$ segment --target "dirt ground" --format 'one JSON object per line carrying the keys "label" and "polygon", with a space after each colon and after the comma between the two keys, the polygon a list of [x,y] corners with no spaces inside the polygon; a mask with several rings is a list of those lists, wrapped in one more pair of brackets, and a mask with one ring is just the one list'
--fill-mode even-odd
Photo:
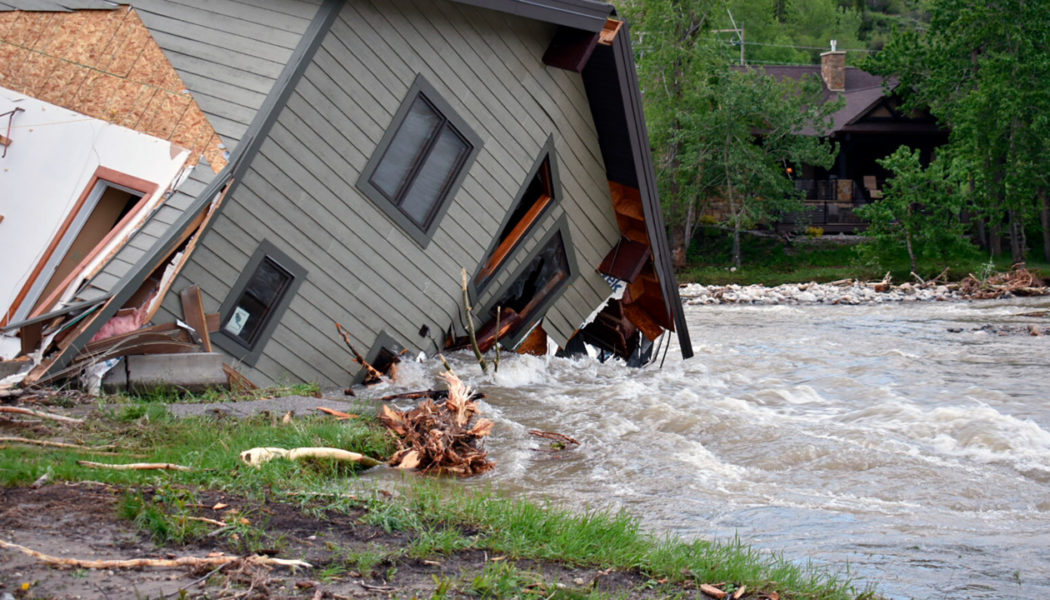
{"label": "dirt ground", "polygon": [[[500,558],[475,550],[424,561],[404,557],[375,565],[369,575],[347,569],[346,551],[385,551],[405,546],[408,538],[359,522],[360,514],[327,512],[317,517],[302,513],[297,506],[277,501],[260,504],[218,492],[203,491],[192,510],[199,517],[222,519],[215,504],[229,505],[221,510],[244,508],[266,532],[261,548],[271,541],[280,558],[302,559],[315,567],[294,572],[286,568],[235,563],[220,570],[183,568],[150,568],[111,570],[55,568],[14,550],[0,550],[0,596],[4,598],[222,598],[265,599],[288,598],[431,598],[443,577],[464,582]],[[118,517],[118,504],[125,491],[103,483],[55,483],[37,488],[0,488],[0,538],[51,556],[82,559],[110,559],[202,557],[216,551],[241,557],[241,552],[216,536],[181,547],[159,547],[129,521]],[[583,590],[596,589],[642,598],[645,579],[638,574],[573,568],[530,562],[517,562],[516,568],[537,574],[549,587],[560,585]]]}

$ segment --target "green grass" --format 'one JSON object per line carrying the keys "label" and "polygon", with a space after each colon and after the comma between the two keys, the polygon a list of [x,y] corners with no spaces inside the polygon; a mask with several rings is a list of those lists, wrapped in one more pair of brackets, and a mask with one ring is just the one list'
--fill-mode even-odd
{"label": "green grass", "polygon": [[271,388],[262,388],[251,390],[237,390],[217,388],[211,388],[203,392],[193,393],[178,387],[164,387],[142,392],[131,391],[114,394],[110,399],[117,402],[144,403],[187,402],[212,403],[255,400],[259,399],[292,395],[320,397],[320,386],[312,383],[303,383]]}
{"label": "green grass", "polygon": [[[607,598],[593,590],[563,589],[537,574],[520,569],[521,561],[555,562],[564,566],[622,570],[637,573],[665,598],[683,593],[697,597],[689,582],[725,582],[755,590],[777,591],[781,598],[841,600],[869,597],[870,590],[858,590],[850,580],[754,550],[738,542],[686,541],[671,537],[656,537],[642,530],[637,519],[625,513],[571,512],[503,496],[497,492],[467,491],[447,481],[418,478],[394,495],[362,492],[359,499],[344,494],[355,470],[330,463],[294,463],[277,459],[257,469],[241,464],[239,452],[257,446],[334,446],[381,458],[392,452],[390,437],[370,417],[341,422],[325,417],[296,418],[290,425],[268,416],[245,419],[172,418],[157,400],[118,404],[102,403],[102,410],[81,426],[51,424],[45,437],[92,445],[117,444],[125,456],[101,456],[85,452],[13,445],[0,454],[0,480],[6,485],[26,485],[47,471],[53,480],[95,480],[122,486],[127,490],[119,504],[119,513],[160,544],[184,544],[213,533],[215,527],[190,519],[201,489],[220,490],[260,501],[277,496],[301,499],[303,510],[318,515],[325,511],[364,512],[360,520],[408,539],[395,547],[331,548],[334,560],[319,576],[333,578],[352,572],[389,579],[395,575],[399,560],[441,559],[469,549],[501,561],[479,565],[471,572],[438,580],[435,598],[455,592],[481,598]],[[253,552],[274,546],[265,519],[248,511],[248,522],[234,521],[221,534],[239,552]],[[106,462],[168,462],[193,467],[194,472],[94,470],[76,464],[78,458]]]}
{"label": "green grass", "polygon": [[[24,485],[49,472],[53,479],[64,480],[92,479],[121,485],[161,484],[171,481],[226,489],[231,486],[244,494],[259,495],[272,486],[307,489],[323,481],[344,477],[355,469],[344,464],[322,463],[293,464],[289,461],[276,460],[263,469],[249,467],[240,462],[239,453],[250,448],[269,446],[288,448],[307,446],[326,446],[342,448],[382,459],[392,451],[391,438],[368,418],[339,421],[324,416],[295,418],[291,424],[282,424],[278,418],[263,416],[241,419],[216,419],[208,417],[172,418],[161,403],[141,402],[131,404],[106,405],[101,414],[78,428],[76,441],[87,446],[113,444],[129,455],[113,457],[78,451],[62,451],[15,445],[0,453],[0,482],[4,485]],[[194,468],[193,472],[97,470],[77,465],[77,459],[104,462],[158,462],[173,463]]]}
{"label": "green grass", "polygon": [[849,580],[818,570],[800,567],[781,556],[760,553],[736,540],[721,542],[701,540],[686,542],[674,537],[655,537],[642,531],[638,520],[625,513],[612,514],[601,512],[573,513],[504,497],[496,493],[482,493],[443,488],[425,482],[402,495],[399,509],[419,516],[425,528],[441,524],[450,529],[465,528],[479,531],[461,543],[515,560],[527,559],[553,561],[574,565],[631,570],[637,569],[654,580],[715,582],[724,581],[754,589],[775,589],[782,597],[835,599],[874,597],[870,589],[857,590]]}
{"label": "green grass", "polygon": [[[834,235],[816,239],[798,238],[789,244],[778,238],[748,235],[742,236],[742,268],[733,270],[731,266],[731,242],[729,233],[716,228],[706,227],[698,231],[687,255],[687,266],[677,275],[680,282],[696,282],[709,285],[744,284],[761,284],[769,286],[809,281],[826,282],[846,279],[879,280],[889,271],[896,282],[912,281],[908,257],[904,248],[875,262],[857,244],[840,242]],[[925,279],[934,277],[948,266],[950,279],[957,280],[971,273],[977,274],[986,267],[989,258],[974,252],[958,256],[920,258],[918,274]],[[1028,267],[1046,278],[1050,273],[1050,264],[1036,260],[1029,260]],[[1009,257],[994,260],[994,269],[1002,271],[1011,268]]]}

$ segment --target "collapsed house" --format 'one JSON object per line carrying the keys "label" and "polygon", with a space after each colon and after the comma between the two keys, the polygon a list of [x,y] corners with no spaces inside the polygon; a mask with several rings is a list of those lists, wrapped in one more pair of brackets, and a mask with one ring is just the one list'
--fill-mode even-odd
{"label": "collapsed house", "polygon": [[[250,5],[229,0],[192,3],[151,0],[118,5],[102,0],[8,0],[0,8],[0,132],[4,133],[0,240],[5,250],[33,237],[4,277],[2,358],[32,357],[25,384],[68,378],[107,358],[161,352],[219,351],[231,376],[242,374],[255,383],[306,381],[342,386],[352,376],[348,354],[333,326],[338,321],[372,364],[394,361],[403,352],[431,354],[459,344],[465,330],[461,271],[482,342],[533,352],[597,350],[641,363],[674,331],[683,357],[693,354],[670,262],[627,30],[610,5],[586,0],[271,0]],[[95,127],[83,145],[68,144],[60,163],[34,139],[54,130],[58,147],[73,125]],[[24,210],[43,190],[31,187],[30,169],[67,180],[45,210]],[[130,141],[112,143],[130,157],[122,164],[100,150],[97,129]]]}

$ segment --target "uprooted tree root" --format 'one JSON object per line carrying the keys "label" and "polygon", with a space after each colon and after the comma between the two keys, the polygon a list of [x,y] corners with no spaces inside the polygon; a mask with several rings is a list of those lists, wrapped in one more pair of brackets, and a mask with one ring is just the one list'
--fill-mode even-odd
{"label": "uprooted tree root", "polygon": [[454,373],[447,372],[440,375],[448,385],[448,397],[440,404],[432,398],[426,398],[415,408],[403,412],[384,405],[379,416],[381,422],[397,437],[398,451],[390,458],[389,465],[404,469],[418,469],[424,473],[447,474],[470,476],[486,472],[494,467],[495,463],[487,459],[487,454],[483,449],[483,438],[490,434],[493,426],[492,421],[483,418],[471,423],[478,410],[476,399],[480,397],[467,387]]}
{"label": "uprooted tree root", "polygon": [[1022,265],[1016,265],[1008,272],[994,274],[981,281],[971,273],[959,283],[959,294],[966,298],[973,299],[996,299],[1008,296],[1033,296],[1046,295],[1049,291],[1046,284]]}

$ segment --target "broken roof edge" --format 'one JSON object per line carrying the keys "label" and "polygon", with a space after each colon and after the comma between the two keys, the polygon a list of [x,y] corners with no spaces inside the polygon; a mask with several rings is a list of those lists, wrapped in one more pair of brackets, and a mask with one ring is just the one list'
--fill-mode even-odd
{"label": "broken roof edge", "polygon": [[639,83],[630,41],[629,25],[625,23],[623,30],[614,39],[612,47],[628,128],[629,137],[648,235],[666,307],[673,319],[683,359],[688,359],[694,355],[671,257],[660,201]]}
{"label": "broken roof edge", "polygon": [[[44,378],[64,369],[87,343],[117,312],[132,296],[164,257],[174,251],[183,234],[193,223],[200,212],[210,205],[214,198],[229,184],[226,194],[230,194],[254,156],[259,150],[278,114],[284,106],[342,6],[345,0],[324,0],[254,119],[251,125],[234,150],[227,164],[198,195],[194,201],[168,230],[136,263],[134,267],[114,286],[111,296],[75,339],[55,358],[45,372]],[[204,235],[213,220],[204,225],[200,235]]]}
{"label": "broken roof edge", "polygon": [[593,0],[451,0],[454,2],[488,9],[558,25],[579,29],[594,33],[601,31],[610,15],[615,14],[615,8],[610,4]]}

